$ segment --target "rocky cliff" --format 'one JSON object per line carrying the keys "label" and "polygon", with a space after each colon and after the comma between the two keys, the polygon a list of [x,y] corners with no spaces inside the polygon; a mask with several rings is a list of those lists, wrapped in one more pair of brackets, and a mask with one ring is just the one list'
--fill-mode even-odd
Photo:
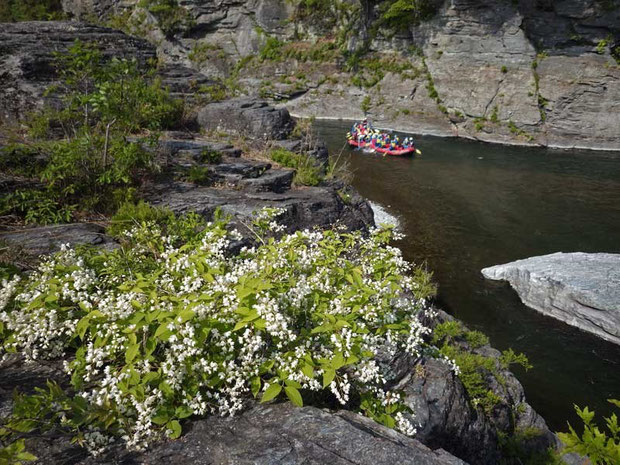
{"label": "rocky cliff", "polygon": [[[367,425],[348,414],[327,413],[314,409],[295,411],[280,407],[254,409],[237,419],[227,420],[212,419],[195,423],[192,433],[179,442],[163,444],[144,456],[127,456],[119,450],[111,460],[129,462],[172,460],[201,460],[204,454],[219,454],[217,463],[266,463],[272,455],[261,456],[258,449],[247,450],[246,442],[260,434],[267,450],[282,451],[282,463],[326,463],[338,452],[343,462],[352,461],[349,452],[370,444],[382,452],[380,460],[402,463],[401,457],[413,457],[412,463],[462,463],[440,448],[472,463],[496,463],[507,456],[501,447],[500,435],[511,438],[534,431],[534,441],[527,440],[525,446],[540,452],[555,444],[555,439],[539,416],[526,404],[522,386],[510,372],[500,365],[499,354],[487,345],[472,348],[462,341],[462,349],[490,359],[495,373],[484,373],[496,403],[486,410],[475,403],[462,382],[446,364],[430,358],[385,360],[393,373],[389,381],[404,390],[419,427],[419,439],[414,442],[376,427]],[[166,206],[178,213],[193,210],[209,218],[218,206],[240,220],[262,206],[281,206],[286,210],[282,220],[289,231],[315,226],[326,227],[341,223],[350,229],[366,228],[374,222],[366,201],[339,183],[325,183],[316,187],[298,188],[291,186],[292,172],[246,156],[241,148],[212,139],[214,132],[247,131],[257,145],[265,134],[280,140],[269,142],[323,160],[326,154],[319,144],[308,147],[304,141],[287,138],[293,125],[286,110],[277,110],[256,99],[234,99],[200,106],[193,124],[201,126],[207,134],[186,131],[164,133],[155,149],[167,176],[147,182],[141,193],[150,203]],[[50,99],[42,91],[57,79],[51,64],[52,52],[65,50],[77,38],[84,40],[100,39],[109,54],[146,60],[155,55],[155,49],[145,42],[109,29],[80,23],[57,22],[0,25],[2,77],[0,93],[8,110],[6,120],[13,121]],[[76,225],[54,228],[20,230],[3,234],[2,238],[13,250],[22,247],[34,254],[52,251],[60,241],[114,247],[113,240],[95,225]],[[3,413],[10,404],[10,391],[18,382],[25,390],[42,384],[44,378],[55,376],[47,366],[39,370],[14,361],[2,367],[1,400]],[[170,54],[170,63],[161,67],[161,75],[178,95],[191,94],[191,87],[184,81],[196,79],[212,87],[217,75],[209,73],[209,67],[199,68],[206,74],[200,75],[193,59],[186,67]],[[46,464],[82,460],[82,455],[65,442],[43,437],[42,442],[31,441],[34,449]],[[192,22],[179,15],[182,24],[167,30],[158,50],[161,55],[167,43],[180,44],[184,35],[208,34],[211,29],[196,19]],[[221,2],[216,9],[187,1],[180,8],[202,13],[205,19],[227,13],[216,22],[232,18],[232,8],[249,8],[250,4]],[[173,175],[184,168],[204,165],[218,185],[203,186],[181,180]],[[290,60],[266,60],[256,64],[253,72],[277,73],[278,66],[290,66]],[[251,4],[271,19],[274,11],[289,12],[283,4]],[[428,128],[444,117],[436,102],[428,96],[429,106],[436,110],[436,120],[427,119]],[[429,85],[428,74],[418,75],[406,66],[399,73],[411,72],[411,82],[421,79]],[[233,84],[250,86],[257,79],[249,72]],[[202,158],[205,151],[219,153],[219,162],[210,163]],[[381,463],[374,449],[369,450],[364,463]],[[245,26],[231,27],[224,34],[241,34]],[[327,60],[320,65],[327,69],[337,67],[337,63]],[[293,425],[286,429],[286,445],[281,439],[282,425]],[[334,441],[329,432],[338,438],[352,441],[343,445]],[[238,25],[253,14],[237,17]],[[243,69],[238,66],[226,71],[233,74]],[[417,60],[425,67],[427,60],[418,56]],[[303,99],[310,92],[304,92],[294,103]],[[288,34],[289,25],[282,28],[282,34]],[[93,7],[101,3],[78,4]],[[265,35],[253,29],[259,39]],[[46,72],[34,72],[40,65]],[[242,433],[230,435],[231,428]],[[308,436],[319,439],[305,442]],[[109,7],[122,5],[111,1]],[[226,448],[234,442],[235,450]]]}
{"label": "rocky cliff", "polygon": [[[411,131],[508,143],[619,150],[618,128],[620,124],[620,70],[617,63],[620,10],[617,0],[566,0],[562,1],[530,0],[487,2],[479,0],[453,0],[426,2],[433,9],[424,21],[395,29],[382,23],[383,2],[356,0],[348,2],[316,2],[315,13],[301,7],[306,3],[281,0],[262,0],[205,2],[194,0],[182,0],[166,17],[149,7],[139,7],[137,1],[64,0],[65,9],[79,18],[94,18],[144,36],[157,45],[160,59],[192,67],[215,79],[234,78],[244,93],[260,93],[283,100],[294,115],[330,118],[358,118],[367,112],[378,124]],[[273,52],[274,39],[283,43],[284,54],[261,53],[259,58],[250,59],[267,46]],[[331,46],[345,53],[315,53]],[[343,61],[354,53],[360,57],[359,64]]]}

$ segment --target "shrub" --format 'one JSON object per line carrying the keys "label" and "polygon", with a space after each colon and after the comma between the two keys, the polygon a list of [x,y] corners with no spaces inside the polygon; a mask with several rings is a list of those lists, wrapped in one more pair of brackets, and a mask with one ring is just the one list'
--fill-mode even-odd
{"label": "shrub", "polygon": [[529,361],[525,354],[522,353],[516,354],[511,347],[507,350],[503,351],[500,357],[500,363],[504,369],[509,369],[510,365],[515,364],[521,365],[526,371],[532,368],[532,366]]}
{"label": "shrub", "polygon": [[26,224],[41,224],[45,225],[50,224],[67,222],[71,221],[75,209],[75,205],[68,205],[59,201],[51,192],[32,190],[18,190],[0,198],[0,215],[4,215],[15,214],[23,217]]}
{"label": "shrub", "polygon": [[195,165],[190,167],[187,177],[190,182],[197,184],[204,185],[208,184],[210,180],[209,175],[209,169],[207,166]]}
{"label": "shrub", "polygon": [[395,29],[405,29],[411,26],[419,24],[420,22],[431,18],[436,12],[435,7],[432,0],[389,0],[382,3],[382,14],[380,19],[381,23],[386,25]]}
{"label": "shrub", "polygon": [[[102,53],[95,45],[76,41],[67,52],[56,56],[56,64],[61,84],[49,92],[60,92],[61,109],[46,108],[30,120],[30,134],[32,138],[44,140],[9,148],[12,155],[41,161],[33,166],[30,174],[39,176],[46,184],[46,194],[36,194],[47,200],[44,209],[27,199],[11,198],[4,205],[13,204],[13,211],[23,214],[29,220],[47,222],[54,218],[66,218],[74,206],[105,211],[114,206],[108,199],[117,188],[138,185],[145,175],[157,169],[150,152],[143,145],[157,141],[157,131],[175,124],[182,113],[182,105],[171,98],[158,80],[153,77],[152,71],[142,72],[135,61],[117,60],[104,60]],[[147,134],[141,142],[128,142],[125,135],[137,132]],[[59,215],[48,214],[47,208],[52,206],[52,202],[58,206]],[[47,140],[56,138],[60,134],[65,137],[61,140]],[[24,209],[25,206],[33,206],[33,212]]]}
{"label": "shrub", "polygon": [[261,61],[278,61],[282,59],[282,46],[285,44],[278,39],[274,37],[268,36],[265,43],[259,52],[259,57]]}
{"label": "shrub", "polygon": [[467,342],[472,349],[475,349],[489,344],[489,340],[486,335],[479,331],[469,331],[465,333],[465,338]]}
{"label": "shrub", "polygon": [[173,213],[168,209],[160,207],[155,207],[143,201],[137,203],[131,202],[126,202],[122,204],[114,215],[110,218],[110,225],[106,228],[106,233],[117,238],[121,238],[125,232],[143,224],[152,223],[162,227],[169,223],[174,217]]}
{"label": "shrub", "polygon": [[40,174],[46,163],[45,148],[37,144],[26,144],[16,143],[0,148],[0,169],[2,172],[29,177],[35,177]]}
{"label": "shrub", "polygon": [[360,106],[362,110],[365,114],[370,110],[372,102],[371,99],[372,98],[368,95],[366,95],[363,99]]}
{"label": "shrub", "polygon": [[270,158],[274,161],[283,166],[295,169],[296,171],[294,181],[297,185],[312,186],[317,186],[324,178],[321,168],[317,166],[313,160],[308,155],[297,154],[281,148],[275,148],[270,151]]}
{"label": "shrub", "polygon": [[192,25],[193,21],[187,10],[178,4],[177,0],[141,0],[137,5],[146,9],[157,18],[159,27],[163,31],[165,35],[169,37]]}
{"label": "shrub", "polygon": [[3,0],[0,4],[0,22],[38,21],[45,20],[58,20],[64,17],[61,0]]}
{"label": "shrub", "polygon": [[440,353],[454,362],[458,369],[458,376],[465,388],[474,407],[480,405],[486,412],[490,412],[494,406],[502,401],[490,388],[490,384],[487,379],[490,376],[494,377],[499,383],[503,385],[503,378],[498,368],[508,369],[510,365],[516,363],[521,365],[527,370],[532,367],[524,353],[517,354],[511,349],[505,350],[499,360],[470,351],[461,343],[466,342],[472,350],[488,344],[488,338],[483,334],[477,331],[467,331],[459,321],[453,320],[437,324],[433,331],[432,343],[440,346]]}
{"label": "shrub", "polygon": [[218,151],[206,148],[201,151],[200,160],[202,163],[215,164],[219,164],[222,159],[222,153]]}
{"label": "shrub", "polygon": [[[564,443],[566,452],[574,452],[588,457],[593,465],[612,465],[620,463],[620,428],[617,417],[615,413],[605,419],[608,432],[602,431],[594,422],[595,412],[589,410],[587,406],[581,409],[576,404],[574,407],[577,414],[583,422],[583,432],[580,436],[569,423],[569,433],[557,433],[560,440]],[[608,401],[617,407],[620,407],[620,401],[613,399],[608,399]]]}
{"label": "shrub", "polygon": [[[325,398],[360,411],[389,426],[413,434],[399,391],[386,391],[381,368],[374,359],[379,350],[390,355],[402,350],[415,355],[425,348],[423,337],[428,331],[417,318],[425,309],[424,299],[396,299],[418,287],[398,249],[387,246],[391,230],[376,230],[370,235],[332,231],[300,232],[275,239],[269,235],[281,227],[273,220],[282,210],[264,210],[248,227],[256,234],[258,245],[230,258],[226,247],[239,236],[217,217],[201,231],[195,229],[180,241],[173,226],[164,231],[154,223],[144,223],[125,234],[122,248],[113,251],[65,249],[42,264],[34,274],[4,282],[0,294],[0,335],[5,352],[20,352],[27,359],[63,358],[72,388],[71,395],[52,383],[32,396],[18,395],[5,431],[29,432],[36,428],[45,430],[58,423],[76,433],[76,441],[97,454],[109,444],[110,437],[118,437],[131,448],[141,448],[164,433],[174,439],[181,434],[183,418],[210,414],[233,415],[253,396],[264,402],[284,396],[299,406],[307,399]],[[175,228],[188,231],[187,224]]]}

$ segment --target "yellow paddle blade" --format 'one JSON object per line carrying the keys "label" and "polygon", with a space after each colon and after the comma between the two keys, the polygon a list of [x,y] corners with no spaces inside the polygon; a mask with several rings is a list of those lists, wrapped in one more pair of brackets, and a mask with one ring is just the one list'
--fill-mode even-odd
{"label": "yellow paddle blade", "polygon": [[423,153],[418,149],[416,149],[415,152],[420,155]]}

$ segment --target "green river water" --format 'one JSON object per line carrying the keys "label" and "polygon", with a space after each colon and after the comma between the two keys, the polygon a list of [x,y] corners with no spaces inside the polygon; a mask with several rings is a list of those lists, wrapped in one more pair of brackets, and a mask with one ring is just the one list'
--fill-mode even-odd
{"label": "green river water", "polygon": [[542,415],[553,430],[566,430],[566,421],[577,422],[571,405],[588,405],[602,415],[611,413],[611,405],[604,400],[611,397],[620,398],[620,347],[538,313],[524,306],[508,284],[488,281],[479,274],[482,268],[532,256],[558,252],[620,252],[620,154],[584,151],[564,151],[505,146],[433,137],[416,137],[417,145],[423,152],[422,157],[412,158],[387,157],[351,150],[344,146],[346,132],[350,126],[348,122],[323,121],[314,123],[317,132],[327,143],[332,157],[348,160],[354,175],[353,185],[363,196],[380,205],[399,219],[405,239],[397,243],[408,260],[427,263],[439,285],[438,304],[473,329],[481,330],[489,336],[492,345],[501,350],[509,348],[526,353],[534,368],[528,371],[516,369],[516,374],[524,386],[529,403]]}

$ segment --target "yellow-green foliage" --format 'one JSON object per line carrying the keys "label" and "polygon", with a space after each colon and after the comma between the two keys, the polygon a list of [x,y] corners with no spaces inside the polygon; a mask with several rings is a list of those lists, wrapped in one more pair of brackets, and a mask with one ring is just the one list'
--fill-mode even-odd
{"label": "yellow-green foliage", "polygon": [[[590,411],[587,406],[582,409],[575,405],[574,408],[583,423],[583,433],[579,434],[569,423],[569,433],[558,433],[558,437],[566,445],[565,452],[575,452],[589,458],[593,465],[616,465],[620,463],[620,427],[616,413],[612,413],[610,417],[604,418],[607,431],[598,427],[594,421],[595,411]],[[608,401],[617,407],[620,407],[620,401],[615,399],[608,399]]]}
{"label": "yellow-green foliage", "polygon": [[309,186],[317,186],[324,178],[322,171],[309,156],[295,153],[289,151],[281,148],[275,148],[270,151],[270,158],[274,161],[283,166],[296,169],[294,184]]}
{"label": "yellow-green foliage", "polygon": [[487,376],[494,376],[500,384],[504,383],[499,368],[507,369],[511,364],[518,364],[527,370],[532,367],[524,354],[516,354],[511,348],[503,352],[499,360],[472,352],[464,347],[462,343],[467,343],[472,350],[488,344],[488,338],[483,334],[477,331],[467,331],[459,321],[453,320],[438,324],[433,331],[432,343],[438,345],[442,354],[455,362],[459,369],[459,377],[467,391],[473,405],[480,405],[488,412],[501,400],[489,387]]}

